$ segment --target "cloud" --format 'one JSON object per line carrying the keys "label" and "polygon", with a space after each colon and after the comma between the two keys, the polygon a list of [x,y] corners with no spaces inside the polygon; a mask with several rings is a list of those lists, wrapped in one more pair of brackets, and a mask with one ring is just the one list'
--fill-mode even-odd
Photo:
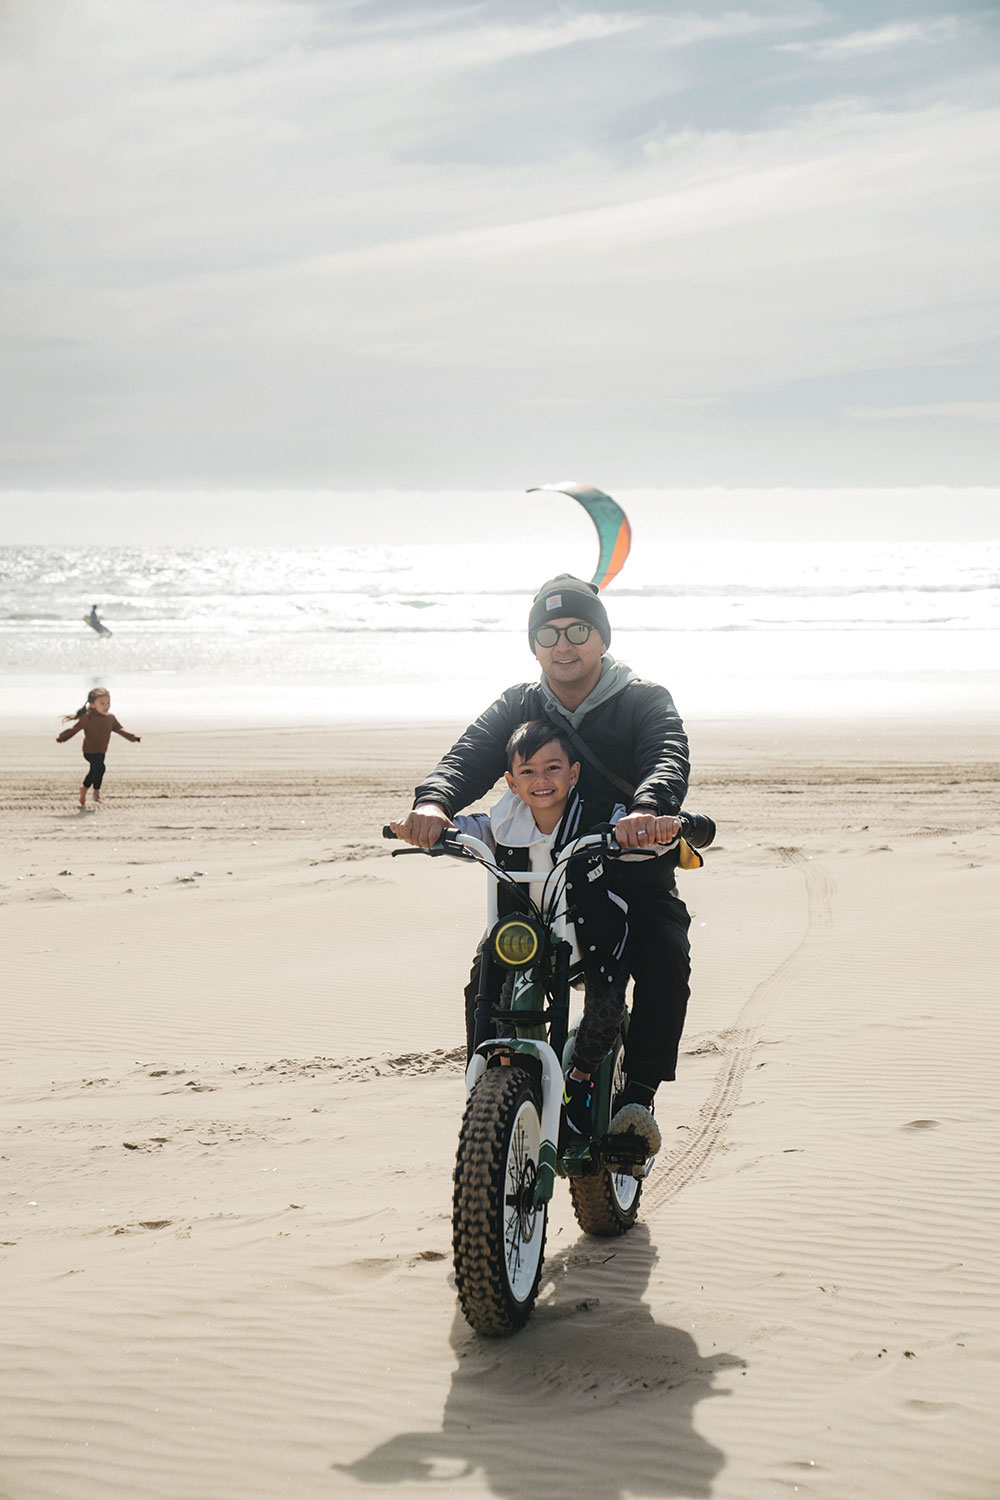
{"label": "cloud", "polygon": [[926,44],[952,40],[960,34],[960,24],[956,18],[949,16],[930,21],[906,21],[889,24],[879,28],[851,32],[841,36],[776,44],[776,51],[804,54],[813,59],[825,61],[846,61],[915,44]]}
{"label": "cloud", "polygon": [[[421,482],[438,483],[441,456],[508,450],[515,424],[540,448],[561,420],[571,469],[575,443],[605,431],[607,442],[654,454],[672,417],[692,444],[748,441],[735,413],[746,394],[774,392],[774,411],[797,382],[946,361],[943,353],[980,336],[1000,257],[991,209],[1000,154],[1000,109],[976,102],[974,63],[883,97],[849,87],[850,61],[871,51],[943,37],[951,18],[846,33],[834,88],[800,61],[819,55],[801,33],[830,19],[810,2],[670,12],[645,0],[588,9],[504,0],[413,9],[391,0],[114,0],[39,1],[10,11],[0,70],[0,169],[7,290],[0,314],[12,395],[0,450],[18,474],[121,472],[140,485],[187,466],[198,475],[293,474],[297,483],[346,465],[352,482],[400,480],[379,467],[428,465]],[[892,406],[892,384],[865,392],[865,406]],[[384,440],[388,413],[401,456]]]}
{"label": "cloud", "polygon": [[[635,37],[663,53],[801,26],[815,8],[755,14],[648,16],[620,11],[539,11],[523,23],[486,21],[483,6],[383,14],[377,22],[358,4],[313,5],[264,0],[250,6],[187,0],[165,7],[142,0],[121,0],[115,10],[81,0],[47,31],[42,0],[36,34],[0,66],[0,186],[16,229],[7,241],[8,264],[49,298],[53,283],[90,288],[176,285],[199,273],[242,276],[249,267],[296,267],[305,257],[385,253],[386,247],[461,235],[530,221],[532,215],[570,212],[637,192],[635,185],[617,184],[614,155],[563,144],[553,151],[535,107],[553,100],[549,83],[524,82],[514,66],[563,51],[573,54],[572,75],[585,80],[589,117],[600,118],[612,56],[627,70],[636,55],[608,50]],[[511,167],[421,160],[421,146],[449,129],[473,136],[482,113],[478,94],[485,75],[501,79],[508,110],[525,131],[525,155]]]}
{"label": "cloud", "polygon": [[669,47],[688,47],[706,43],[715,43],[816,24],[825,14],[821,4],[804,4],[776,10],[726,11],[715,17],[706,14],[690,13],[673,16],[661,16],[651,25],[655,31],[657,44]]}
{"label": "cloud", "polygon": [[[995,289],[997,246],[976,199],[1000,166],[1000,112],[943,108],[902,114],[844,104],[803,111],[776,128],[749,133],[684,131],[649,143],[644,164],[615,178],[611,193],[597,180],[594,206],[428,236],[393,238],[362,248],[217,278],[193,277],[161,292],[154,305],[131,298],[133,319],[152,311],[162,331],[194,322],[213,340],[240,326],[247,342],[285,339],[360,353],[399,366],[529,370],[526,380],[546,386],[568,356],[576,363],[575,383],[587,391],[596,375],[644,370],[663,399],[731,393],[836,371],[926,359],[961,335],[972,338],[981,330],[980,301]],[[531,333],[540,320],[548,335],[541,349]]]}
{"label": "cloud", "polygon": [[849,408],[848,415],[863,421],[913,421],[926,419],[937,420],[978,421],[994,423],[1000,420],[1000,401],[964,402],[949,402],[914,404],[879,407],[859,407]]}

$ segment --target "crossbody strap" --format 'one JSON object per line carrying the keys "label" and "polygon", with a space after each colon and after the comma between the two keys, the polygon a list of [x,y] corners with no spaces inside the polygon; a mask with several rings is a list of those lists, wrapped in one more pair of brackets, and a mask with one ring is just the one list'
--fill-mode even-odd
{"label": "crossbody strap", "polygon": [[576,734],[572,729],[565,728],[563,731],[575,751],[595,770],[618,790],[630,798],[634,795],[636,788],[607,767],[591,749]]}
{"label": "crossbody strap", "polygon": [[[596,770],[619,790],[630,798],[634,795],[636,788],[610,770],[588,746],[570,729],[563,731],[574,750]],[[683,869],[701,868],[704,862],[702,856],[685,841],[682,837],[679,841],[678,862]]]}

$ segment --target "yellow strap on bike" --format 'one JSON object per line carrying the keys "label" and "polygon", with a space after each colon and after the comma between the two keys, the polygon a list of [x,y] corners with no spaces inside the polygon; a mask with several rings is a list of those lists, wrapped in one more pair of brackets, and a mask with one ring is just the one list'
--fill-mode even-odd
{"label": "yellow strap on bike", "polygon": [[678,848],[678,864],[683,869],[697,869],[702,867],[704,863],[702,856],[681,837]]}

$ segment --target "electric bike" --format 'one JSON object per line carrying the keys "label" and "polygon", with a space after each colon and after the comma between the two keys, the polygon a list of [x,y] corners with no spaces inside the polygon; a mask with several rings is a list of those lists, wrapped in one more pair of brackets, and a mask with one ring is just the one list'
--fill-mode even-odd
{"label": "electric bike", "polygon": [[[524,887],[541,879],[536,871],[514,872],[500,868],[487,844],[470,834],[448,829],[430,850],[408,846],[391,852],[453,857],[481,865],[488,873],[487,934],[481,946],[474,1049],[466,1071],[467,1103],[459,1137],[454,1178],[453,1244],[456,1287],[463,1312],[472,1329],[490,1337],[513,1333],[527,1322],[537,1297],[543,1264],[548,1208],[557,1177],[566,1177],[577,1222],[585,1233],[600,1236],[624,1235],[636,1222],[644,1182],[656,1158],[637,1158],[633,1143],[608,1133],[616,1098],[625,1083],[623,1059],[629,1012],[614,1046],[593,1075],[591,1139],[573,1138],[562,1119],[563,1078],[572,1061],[575,1027],[570,1029],[571,990],[582,985],[581,966],[574,963],[567,876],[571,862],[583,856],[656,858],[657,854],[622,850],[611,828],[576,838],[557,853],[538,905],[523,890],[514,912],[499,915],[499,885]],[[709,818],[683,813],[680,843],[688,849],[709,844],[716,830]],[[506,973],[497,1003],[496,966]]]}

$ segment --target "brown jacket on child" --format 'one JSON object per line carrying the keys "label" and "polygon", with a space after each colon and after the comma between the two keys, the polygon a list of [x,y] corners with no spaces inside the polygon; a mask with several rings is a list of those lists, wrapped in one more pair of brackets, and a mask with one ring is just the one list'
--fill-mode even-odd
{"label": "brown jacket on child", "polygon": [[83,754],[106,753],[110,742],[111,733],[114,731],[130,741],[137,742],[139,737],[124,729],[112,713],[101,714],[88,708],[75,723],[60,733],[57,737],[58,742],[66,741],[84,729]]}

